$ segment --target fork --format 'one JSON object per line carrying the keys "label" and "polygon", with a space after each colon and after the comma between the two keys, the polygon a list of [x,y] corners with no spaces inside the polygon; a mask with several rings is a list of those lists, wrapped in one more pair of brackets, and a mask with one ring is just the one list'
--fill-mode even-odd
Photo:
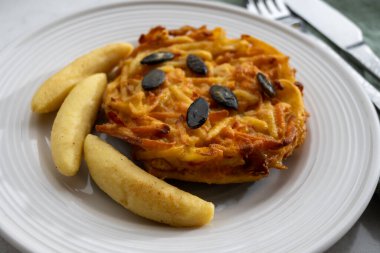
{"label": "fork", "polygon": [[304,22],[300,19],[292,15],[289,10],[284,3],[283,0],[246,0],[246,6],[249,12],[256,14],[256,15],[260,15],[269,19],[277,20],[288,25],[298,29],[302,31],[302,32],[306,32]]}
{"label": "fork", "polygon": [[[280,22],[293,27],[307,35],[310,38],[328,50],[335,51],[317,37],[312,35],[306,28],[304,21],[297,17],[292,14],[289,10],[285,4],[283,0],[246,0],[246,6],[248,11],[254,14],[262,16],[269,19],[276,20]],[[375,88],[360,74],[346,61],[348,66],[356,77],[360,82],[369,97],[373,103],[377,108],[380,112],[380,100],[379,91]],[[379,196],[380,194],[380,183],[379,185]]]}

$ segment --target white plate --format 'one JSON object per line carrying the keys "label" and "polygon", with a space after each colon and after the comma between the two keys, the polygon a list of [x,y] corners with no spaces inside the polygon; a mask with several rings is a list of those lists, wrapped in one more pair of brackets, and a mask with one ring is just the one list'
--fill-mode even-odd
{"label": "white plate", "polygon": [[[198,2],[142,1],[133,1],[89,10],[58,21],[16,42],[0,55],[0,153],[0,225],[4,236],[23,250],[37,252],[270,252],[307,252],[324,250],[340,238],[356,221],[367,205],[372,195],[380,172],[379,139],[379,126],[377,117],[372,106],[355,79],[338,58],[294,31],[261,18],[252,16],[243,10],[225,5]],[[49,135],[54,114],[39,116],[31,114],[29,105],[33,91],[50,75],[78,56],[98,46],[115,41],[136,41],[141,33],[158,24],[173,28],[186,24],[198,26],[205,24],[211,27],[222,26],[228,31],[228,35],[236,37],[243,33],[254,35],[274,45],[291,57],[291,64],[296,67],[299,80],[305,84],[305,100],[307,108],[311,115],[308,124],[309,133],[305,143],[287,162],[290,169],[286,171],[272,171],[269,177],[257,183],[225,186],[183,185],[183,187],[217,204],[215,218],[210,225],[195,229],[184,229],[172,228],[147,221],[132,214],[111,200],[89,181],[86,169],[82,169],[78,177],[66,178],[57,174],[51,159],[49,145]]]}

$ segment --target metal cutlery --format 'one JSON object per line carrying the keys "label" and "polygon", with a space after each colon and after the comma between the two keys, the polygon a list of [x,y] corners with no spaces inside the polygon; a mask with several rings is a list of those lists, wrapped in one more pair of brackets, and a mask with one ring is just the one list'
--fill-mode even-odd
{"label": "metal cutlery", "polygon": [[[380,60],[366,44],[363,39],[362,32],[359,27],[335,9],[326,3],[320,0],[285,0],[286,5],[298,16],[300,17],[312,26],[342,50],[354,60],[363,68],[367,70],[367,71],[380,82]],[[321,14],[325,17],[329,18],[321,18]]]}
{"label": "metal cutlery", "polygon": [[[276,20],[288,25],[292,26],[296,28],[313,39],[318,43],[322,44],[324,47],[328,48],[326,44],[316,37],[307,32],[303,20],[293,15],[285,4],[283,0],[247,0],[246,2],[248,11],[257,15],[260,15],[266,18]],[[347,64],[347,65],[360,82],[369,97],[375,106],[380,110],[380,92],[375,88],[356,71],[351,65]],[[358,54],[368,46],[362,44],[357,46],[363,48],[358,48],[352,47],[350,51]],[[290,1],[297,2],[304,2],[304,5],[310,2],[311,0],[308,1],[296,0],[287,0],[287,4]],[[337,37],[336,40],[340,40]],[[313,1],[319,1],[317,0],[312,0]]]}

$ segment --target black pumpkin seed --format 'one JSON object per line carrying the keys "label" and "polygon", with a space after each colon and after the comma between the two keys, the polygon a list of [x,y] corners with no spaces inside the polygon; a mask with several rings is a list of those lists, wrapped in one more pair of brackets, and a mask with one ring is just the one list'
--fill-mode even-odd
{"label": "black pumpkin seed", "polygon": [[192,129],[194,129],[198,128],[203,125],[206,121],[208,117],[209,111],[209,106],[206,100],[202,98],[198,98],[191,104],[187,111],[187,119],[186,117],[188,127]]}
{"label": "black pumpkin seed", "polygon": [[259,72],[256,76],[257,79],[263,91],[268,97],[272,98],[276,96],[276,91],[273,84],[268,80],[264,74],[260,73]]}
{"label": "black pumpkin seed", "polygon": [[155,52],[157,53],[153,53],[143,58],[140,63],[142,64],[151,65],[158,64],[167,61],[171,60],[174,58],[174,54],[170,52]]}
{"label": "black pumpkin seed", "polygon": [[202,59],[195,55],[191,54],[190,53],[187,57],[186,64],[187,62],[187,67],[193,72],[200,75],[207,75],[208,70],[207,67]]}
{"label": "black pumpkin seed", "polygon": [[166,77],[165,76],[165,72],[162,72],[164,71],[158,69],[154,69],[145,75],[142,81],[142,86],[144,90],[151,90],[155,89],[164,83]]}
{"label": "black pumpkin seed", "polygon": [[213,99],[219,104],[225,107],[230,108],[237,110],[238,108],[238,101],[235,95],[229,88],[219,85],[212,85],[209,91],[210,94]]}

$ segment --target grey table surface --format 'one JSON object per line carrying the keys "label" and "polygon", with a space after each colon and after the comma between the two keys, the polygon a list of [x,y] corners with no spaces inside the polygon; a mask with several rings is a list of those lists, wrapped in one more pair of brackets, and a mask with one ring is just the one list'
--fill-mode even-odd
{"label": "grey table surface", "polygon": [[[59,18],[78,11],[104,4],[114,2],[114,0],[66,0],[62,1],[56,0],[0,0],[0,50],[23,34],[27,34],[33,31],[39,27],[43,26]],[[374,196],[361,217],[355,224],[348,233],[327,251],[329,253],[380,253],[380,200],[378,196]],[[0,235],[0,253],[17,253],[21,252],[15,246],[10,244]]]}

